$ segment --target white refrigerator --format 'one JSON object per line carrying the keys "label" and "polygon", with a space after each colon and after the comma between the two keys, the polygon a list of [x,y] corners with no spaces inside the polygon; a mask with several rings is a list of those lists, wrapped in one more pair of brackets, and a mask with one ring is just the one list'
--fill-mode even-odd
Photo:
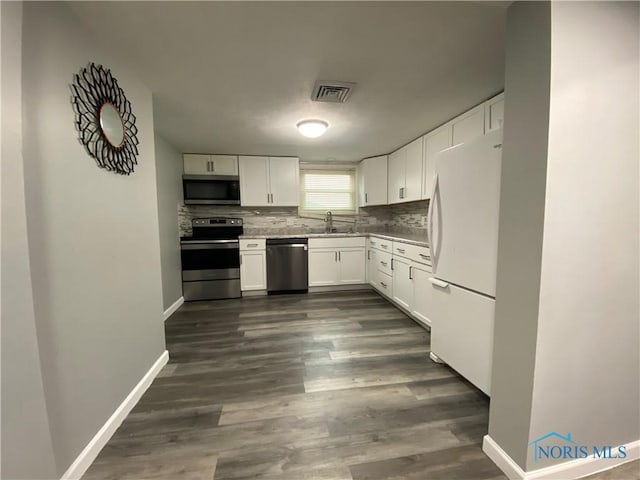
{"label": "white refrigerator", "polygon": [[433,274],[430,279],[433,305],[431,340],[432,359],[445,362],[486,394],[490,396],[493,342],[498,233],[502,138],[502,130],[497,130],[474,140],[445,150],[436,157],[434,184],[429,208],[428,221]]}

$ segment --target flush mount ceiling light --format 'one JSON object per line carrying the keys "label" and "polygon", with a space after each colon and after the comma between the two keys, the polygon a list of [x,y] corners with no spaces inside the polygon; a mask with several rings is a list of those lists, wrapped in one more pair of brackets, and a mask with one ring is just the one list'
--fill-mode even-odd
{"label": "flush mount ceiling light", "polygon": [[306,120],[298,122],[296,126],[301,134],[306,137],[311,138],[315,138],[319,137],[324,134],[328,127],[328,123],[323,120]]}

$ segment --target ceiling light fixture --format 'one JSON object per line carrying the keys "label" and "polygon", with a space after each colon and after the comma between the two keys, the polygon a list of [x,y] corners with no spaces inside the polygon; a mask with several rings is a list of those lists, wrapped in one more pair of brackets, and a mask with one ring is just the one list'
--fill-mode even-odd
{"label": "ceiling light fixture", "polygon": [[328,127],[328,123],[324,121],[315,119],[313,120],[306,120],[298,122],[296,126],[301,134],[306,137],[311,138],[315,138],[319,137],[324,134]]}

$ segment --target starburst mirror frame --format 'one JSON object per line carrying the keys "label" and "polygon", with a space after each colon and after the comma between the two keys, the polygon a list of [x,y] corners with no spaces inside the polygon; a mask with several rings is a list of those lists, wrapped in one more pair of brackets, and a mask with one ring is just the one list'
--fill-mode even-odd
{"label": "starburst mirror frame", "polygon": [[87,67],[83,67],[74,77],[72,87],[72,102],[75,114],[75,124],[79,134],[79,139],[89,155],[95,159],[99,167],[124,175],[130,175],[137,164],[138,144],[136,118],[131,109],[131,104],[109,69],[91,62]]}

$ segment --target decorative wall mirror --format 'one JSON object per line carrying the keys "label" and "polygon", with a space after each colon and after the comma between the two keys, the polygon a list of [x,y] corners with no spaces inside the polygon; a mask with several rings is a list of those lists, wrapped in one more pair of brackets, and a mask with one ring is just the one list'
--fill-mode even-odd
{"label": "decorative wall mirror", "polygon": [[90,156],[94,158],[101,168],[121,174],[128,175],[134,171],[134,166],[137,165],[138,146],[136,118],[131,109],[131,105],[120,86],[109,70],[102,66],[91,63],[75,75],[72,86],[72,102],[76,116],[75,123],[79,133],[79,139]]}

